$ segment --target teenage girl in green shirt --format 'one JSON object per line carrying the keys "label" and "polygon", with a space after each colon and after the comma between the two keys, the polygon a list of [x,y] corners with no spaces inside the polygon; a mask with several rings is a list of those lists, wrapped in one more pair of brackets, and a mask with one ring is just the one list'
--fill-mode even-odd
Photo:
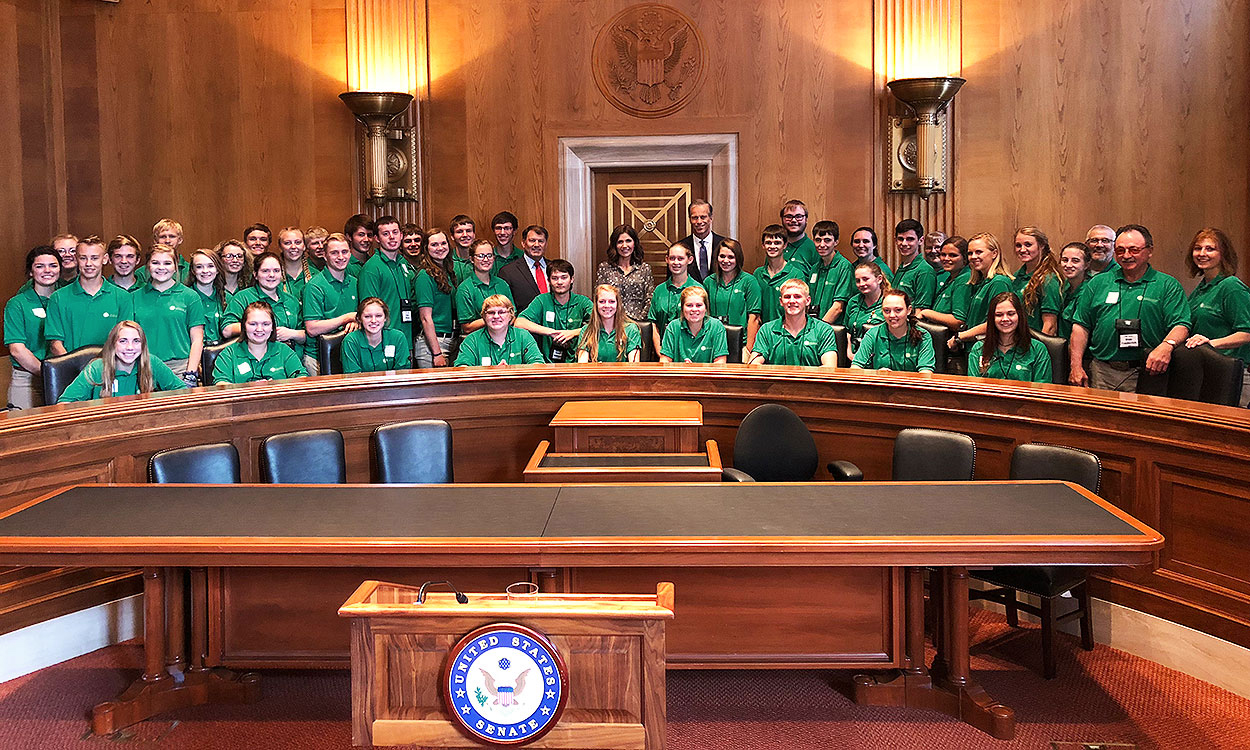
{"label": "teenage girl in green shirt", "polygon": [[243,289],[249,288],[254,285],[254,277],[248,252],[238,240],[226,240],[217,244],[212,252],[219,259],[223,273],[223,284],[226,291],[232,295]]}
{"label": "teenage girl in green shirt", "polygon": [[1059,258],[1060,270],[1064,279],[1061,310],[1058,323],[1058,336],[1065,339],[1070,337],[1074,316],[1084,287],[1084,283],[1089,277],[1090,264],[1092,260],[1092,252],[1084,242],[1069,242],[1062,250]]}
{"label": "teenage girl in green shirt", "polygon": [[881,324],[884,320],[881,307],[883,295],[890,288],[882,267],[873,261],[859,261],[854,268],[853,277],[858,293],[851,298],[843,318],[843,322],[849,334],[852,350],[856,349],[868,329]]}
{"label": "teenage girl in green shirt", "polygon": [[1247,365],[1239,404],[1243,407],[1250,405],[1250,288],[1237,277],[1238,261],[1231,240],[1219,229],[1208,227],[1200,230],[1191,242],[1190,251],[1186,259],[1191,275],[1202,278],[1189,297],[1192,319],[1191,335],[1184,344],[1189,348],[1209,344],[1221,353],[1241,358]]}
{"label": "teenage girl in green shirt", "polygon": [[1022,266],[1013,279],[1013,291],[1020,295],[1029,313],[1028,324],[1032,329],[1050,335],[1056,335],[1058,331],[1058,318],[1062,308],[1061,275],[1058,262],[1051,250],[1047,235],[1036,227],[1026,226],[1017,230],[1014,242],[1015,251]]}
{"label": "teenage girl in green shirt", "polygon": [[761,297],[758,282],[753,275],[743,272],[743,255],[740,243],[732,239],[723,239],[717,249],[717,270],[701,282],[709,295],[709,315],[716,318],[724,325],[737,325],[745,328],[745,350],[751,352],[756,334],[761,324]]}
{"label": "teenage girl in green shirt", "polygon": [[284,271],[283,287],[294,298],[302,301],[304,288],[313,275],[309,262],[303,231],[296,227],[285,227],[278,232],[278,239]]}
{"label": "teenage girl in green shirt", "polygon": [[454,307],[453,302],[456,284],[449,237],[446,231],[438,228],[430,228],[426,234],[426,251],[420,259],[420,270],[414,283],[419,324],[414,351],[415,362],[418,368],[447,367],[452,360],[451,355],[452,338],[455,331]]}
{"label": "teenage girl in green shirt", "polygon": [[967,315],[964,321],[966,327],[949,340],[948,346],[953,349],[970,344],[985,333],[990,300],[999,293],[1012,290],[1012,275],[1007,267],[996,238],[991,233],[978,233],[968,239],[968,258],[971,271],[968,282],[970,288]]}
{"label": "teenage girl in green shirt", "polygon": [[594,291],[594,303],[591,319],[586,325],[577,346],[577,362],[639,362],[641,347],[641,336],[638,327],[626,317],[620,302],[620,293],[614,285],[600,284]]}
{"label": "teenage girl in green shirt", "polygon": [[185,389],[187,385],[160,360],[149,355],[146,337],[141,327],[135,321],[120,321],[112,330],[103,345],[101,357],[91,361],[62,393],[57,402],[85,401],[106,397]]}
{"label": "teenage girl in green shirt", "polygon": [[904,290],[890,290],[883,295],[881,303],[885,322],[869,330],[865,335],[852,360],[852,368],[912,372],[933,372],[935,368],[935,353],[930,333],[917,326],[910,295]]}
{"label": "teenage girl in green shirt", "polygon": [[60,255],[49,245],[34,247],[26,256],[26,271],[31,286],[25,287],[6,303],[3,316],[4,342],[9,348],[12,371],[7,405],[11,410],[28,409],[43,405],[41,378],[42,362],[47,356],[47,344],[44,332],[44,325],[49,299],[60,278]]}
{"label": "teenage girl in green shirt", "polygon": [[1046,346],[1034,337],[1026,321],[1025,309],[1019,296],[1013,292],[1003,292],[992,298],[985,339],[972,344],[969,352],[968,373],[973,376],[1028,382],[1053,383],[1052,361]]}
{"label": "teenage girl in green shirt", "polygon": [[402,329],[388,327],[389,310],[384,302],[376,297],[368,297],[360,303],[357,315],[358,329],[350,332],[344,337],[341,348],[341,357],[344,373],[348,374],[364,372],[385,372],[408,368],[411,363],[411,352],[407,338]]}

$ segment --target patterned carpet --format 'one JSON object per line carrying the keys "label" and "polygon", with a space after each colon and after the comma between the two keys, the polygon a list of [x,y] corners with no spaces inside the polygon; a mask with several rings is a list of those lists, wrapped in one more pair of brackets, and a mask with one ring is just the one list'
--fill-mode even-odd
{"label": "patterned carpet", "polygon": [[[1201,750],[1207,748],[1250,749],[1250,701],[1174,671],[1101,645],[1092,652],[1081,651],[1073,638],[1058,636],[1059,678],[1045,682],[1033,669],[1040,669],[1040,632],[1033,628],[1014,635],[1001,617],[981,611],[973,617],[973,672],[990,694],[1017,711],[1017,738],[999,742],[954,719],[927,711],[856,706],[849,699],[851,673],[820,671],[671,671],[668,676],[668,739],[671,750],[839,750],[843,748],[1045,750],[1080,750],[1084,743],[1105,743],[1106,750],[1145,749]],[[263,671],[263,699],[255,705],[199,707],[145,722],[108,738],[88,738],[86,717],[92,705],[120,693],[139,672],[141,649],[133,644],[104,649],[0,686],[0,745],[1,749],[108,748],[350,748],[349,678],[345,671]]]}

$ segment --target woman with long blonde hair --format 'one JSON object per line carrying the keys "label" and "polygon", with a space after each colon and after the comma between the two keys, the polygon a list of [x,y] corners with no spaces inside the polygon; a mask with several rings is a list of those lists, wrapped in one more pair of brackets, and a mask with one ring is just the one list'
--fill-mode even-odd
{"label": "woman with long blonde hair", "polygon": [[126,319],[114,326],[103,346],[101,357],[90,361],[61,395],[57,402],[85,401],[105,397],[185,389],[187,384],[163,362],[150,356],[145,333],[139,323]]}
{"label": "woman with long blonde hair", "polygon": [[591,319],[584,328],[577,346],[577,362],[639,362],[641,347],[641,334],[637,325],[630,321],[622,308],[619,289],[609,284],[599,284],[594,291]]}
{"label": "woman with long blonde hair", "polygon": [[965,326],[970,326],[952,336],[948,343],[951,348],[969,344],[985,333],[990,300],[1000,293],[1012,290],[1012,277],[995,236],[989,233],[977,233],[968,238],[968,263],[971,270],[968,281],[970,292]]}
{"label": "woman with long blonde hair", "polygon": [[1021,298],[1029,315],[1027,323],[1034,330],[1053,336],[1058,332],[1058,319],[1063,307],[1063,279],[1059,263],[1051,249],[1047,235],[1036,227],[1026,226],[1018,229],[1015,235],[1014,248],[1021,265],[1013,279],[1013,289]]}

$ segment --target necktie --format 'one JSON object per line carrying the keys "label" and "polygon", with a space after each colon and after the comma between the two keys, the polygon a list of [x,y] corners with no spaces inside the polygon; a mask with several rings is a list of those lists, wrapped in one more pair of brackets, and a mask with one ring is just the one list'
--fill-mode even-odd
{"label": "necktie", "polygon": [[708,275],[709,268],[708,243],[709,239],[705,238],[699,241],[700,247],[698,260],[700,275],[704,277]]}
{"label": "necktie", "polygon": [[546,277],[541,264],[535,261],[534,266],[534,273],[536,282],[540,293],[548,293],[548,286]]}

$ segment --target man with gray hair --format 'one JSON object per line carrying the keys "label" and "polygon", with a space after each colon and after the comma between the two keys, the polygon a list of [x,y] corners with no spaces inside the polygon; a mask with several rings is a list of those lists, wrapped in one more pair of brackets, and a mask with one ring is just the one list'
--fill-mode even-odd
{"label": "man with gray hair", "polygon": [[682,239],[678,243],[690,249],[693,261],[688,268],[689,275],[701,283],[707,275],[715,275],[717,268],[717,255],[720,242],[727,238],[712,231],[712,220],[713,208],[706,199],[694,199],[689,206],[689,217],[692,230],[692,234]]}
{"label": "man with gray hair", "polygon": [[1092,276],[1116,268],[1117,264],[1114,257],[1115,230],[1109,226],[1100,224],[1092,227],[1088,230],[1085,243],[1089,247],[1091,254],[1091,261],[1088,273]]}

